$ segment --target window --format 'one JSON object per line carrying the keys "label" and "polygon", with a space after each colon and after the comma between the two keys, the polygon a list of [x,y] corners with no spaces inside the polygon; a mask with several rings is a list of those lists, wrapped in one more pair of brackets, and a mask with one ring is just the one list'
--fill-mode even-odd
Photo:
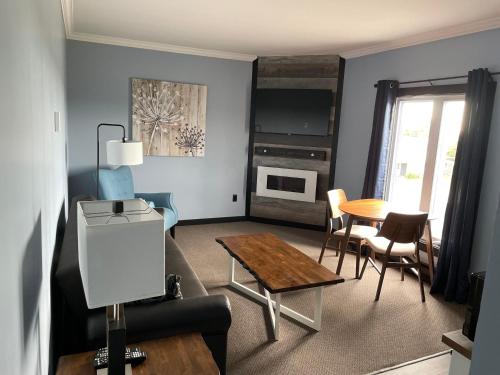
{"label": "window", "polygon": [[464,95],[448,95],[446,96],[424,96],[408,98],[399,98],[396,105],[395,122],[391,136],[391,146],[387,178],[385,188],[385,198],[401,211],[412,211],[419,210],[429,212],[429,216],[432,220],[432,232],[434,239],[440,240],[442,232],[445,212],[449,193],[457,145],[461,127],[464,104]]}

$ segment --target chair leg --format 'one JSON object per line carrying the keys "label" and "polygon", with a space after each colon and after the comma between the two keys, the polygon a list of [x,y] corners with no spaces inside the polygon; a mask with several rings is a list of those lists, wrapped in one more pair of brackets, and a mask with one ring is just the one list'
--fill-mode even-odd
{"label": "chair leg", "polygon": [[362,267],[361,272],[359,276],[359,280],[361,280],[365,271],[367,263],[368,263],[370,255],[370,253],[369,251],[366,255],[365,260]]}
{"label": "chair leg", "polygon": [[416,256],[418,264],[418,279],[420,286],[421,298],[422,302],[425,302],[425,294],[422,277],[421,276],[422,264],[420,260],[419,250],[417,248],[416,255]]}
{"label": "chair leg", "polygon": [[388,260],[389,260],[387,255],[384,255],[383,265],[380,276],[377,290],[376,294],[375,301],[378,301],[380,296],[381,291],[383,282],[384,280],[385,274],[387,267]]}
{"label": "chair leg", "polygon": [[[400,267],[401,275],[401,281],[404,281],[404,267]],[[403,257],[400,257],[400,263],[403,264]]]}
{"label": "chair leg", "polygon": [[321,250],[320,256],[318,262],[320,264],[321,264],[326,247],[330,239],[330,234],[327,234],[327,235],[323,243]]}
{"label": "chair leg", "polygon": [[170,233],[171,237],[175,239],[175,225],[170,228]]}
{"label": "chair leg", "polygon": [[359,279],[359,271],[361,252],[361,241],[357,241],[357,245],[356,262],[356,274],[355,272],[356,279]]}

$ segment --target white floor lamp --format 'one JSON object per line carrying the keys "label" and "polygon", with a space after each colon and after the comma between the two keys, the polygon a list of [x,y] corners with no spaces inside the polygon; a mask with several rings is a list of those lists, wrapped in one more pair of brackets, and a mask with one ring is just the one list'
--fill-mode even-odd
{"label": "white floor lamp", "polygon": [[131,141],[126,138],[126,130],[124,126],[120,124],[101,123],[97,127],[97,166],[96,177],[97,181],[96,194],[96,198],[99,199],[99,180],[100,158],[100,128],[104,126],[111,127],[118,127],[122,128],[123,135],[121,140],[111,140],[106,142],[107,160],[107,164],[116,166],[127,165],[138,165],[143,163],[143,144],[139,141]]}

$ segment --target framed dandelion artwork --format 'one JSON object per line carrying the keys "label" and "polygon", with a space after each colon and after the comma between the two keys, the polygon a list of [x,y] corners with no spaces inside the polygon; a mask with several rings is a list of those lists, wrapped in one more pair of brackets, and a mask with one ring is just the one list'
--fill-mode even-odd
{"label": "framed dandelion artwork", "polygon": [[207,86],[165,81],[133,78],[132,83],[132,115],[133,139],[143,142],[144,156],[176,156],[203,157],[205,153]]}

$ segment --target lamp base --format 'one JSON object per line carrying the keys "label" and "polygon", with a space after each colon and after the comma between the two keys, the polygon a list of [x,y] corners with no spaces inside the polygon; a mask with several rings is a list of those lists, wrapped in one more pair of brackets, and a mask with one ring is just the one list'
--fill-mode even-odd
{"label": "lamp base", "polygon": [[108,358],[108,375],[125,375],[125,359],[126,337],[126,329],[123,304],[117,304],[119,305],[108,306],[106,311],[107,319],[107,336]]}
{"label": "lamp base", "polygon": [[[127,364],[125,367],[125,375],[132,375],[132,368],[130,364]],[[108,369],[106,368],[101,369],[97,370],[97,375],[108,375]],[[111,375],[110,373],[109,375]]]}

